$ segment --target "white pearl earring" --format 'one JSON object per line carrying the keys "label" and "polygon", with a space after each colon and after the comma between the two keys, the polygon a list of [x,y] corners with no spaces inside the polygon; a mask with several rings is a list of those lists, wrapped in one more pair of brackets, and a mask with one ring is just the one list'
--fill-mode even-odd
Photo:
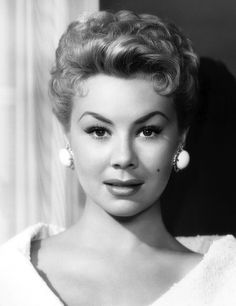
{"label": "white pearl earring", "polygon": [[59,152],[59,158],[61,163],[65,166],[72,169],[73,171],[74,167],[74,159],[72,149],[70,147],[69,143],[67,143],[65,148],[60,149]]}
{"label": "white pearl earring", "polygon": [[190,160],[190,156],[188,152],[187,151],[183,149],[183,145],[181,145],[178,150],[174,157],[173,161],[173,165],[175,172],[179,172],[177,171],[182,170],[188,166]]}

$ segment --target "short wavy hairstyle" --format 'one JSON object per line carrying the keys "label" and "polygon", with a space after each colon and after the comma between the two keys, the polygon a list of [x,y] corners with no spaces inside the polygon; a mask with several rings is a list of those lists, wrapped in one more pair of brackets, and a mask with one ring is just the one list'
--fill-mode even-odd
{"label": "short wavy hairstyle", "polygon": [[173,97],[178,119],[178,125],[180,129],[185,129],[189,126],[194,113],[196,102],[195,96],[197,81],[198,56],[194,53],[190,40],[172,23],[166,22],[156,16],[147,14],[136,14],[130,11],[120,11],[116,13],[101,11],[80,18],[70,24],[60,40],[56,53],[56,63],[51,72],[50,92],[53,97],[53,111],[65,129],[69,129],[74,96],[80,94],[84,81],[90,77],[99,74],[104,74],[123,78],[148,77],[153,83],[154,89],[158,94]]}

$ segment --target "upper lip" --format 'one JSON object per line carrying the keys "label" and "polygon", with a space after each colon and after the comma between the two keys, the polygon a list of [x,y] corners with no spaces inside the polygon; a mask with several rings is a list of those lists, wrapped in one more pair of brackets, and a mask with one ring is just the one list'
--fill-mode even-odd
{"label": "upper lip", "polygon": [[104,181],[105,184],[119,186],[133,186],[143,184],[143,181],[138,179],[131,179],[123,181],[124,180],[113,179],[108,180]]}

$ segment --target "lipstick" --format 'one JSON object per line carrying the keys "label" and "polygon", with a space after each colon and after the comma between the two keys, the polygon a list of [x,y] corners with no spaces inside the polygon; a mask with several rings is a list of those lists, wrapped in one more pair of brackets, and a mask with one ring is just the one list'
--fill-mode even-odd
{"label": "lipstick", "polygon": [[104,183],[111,194],[115,196],[129,196],[133,195],[139,191],[144,182],[138,179],[130,179],[125,181],[116,179],[112,179],[104,181]]}

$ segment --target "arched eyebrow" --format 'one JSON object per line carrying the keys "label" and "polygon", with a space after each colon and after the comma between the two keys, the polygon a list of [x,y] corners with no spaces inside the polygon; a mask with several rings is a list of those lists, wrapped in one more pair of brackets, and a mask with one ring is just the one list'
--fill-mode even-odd
{"label": "arched eyebrow", "polygon": [[[163,112],[157,111],[153,111],[137,119],[134,123],[135,124],[140,124],[145,122],[154,116],[157,115],[163,116],[165,119],[169,121],[170,120]],[[108,124],[113,125],[113,122],[110,120],[106,118],[100,114],[94,112],[86,111],[80,116],[79,121],[86,115],[90,115],[99,120],[100,121],[104,122]]]}

